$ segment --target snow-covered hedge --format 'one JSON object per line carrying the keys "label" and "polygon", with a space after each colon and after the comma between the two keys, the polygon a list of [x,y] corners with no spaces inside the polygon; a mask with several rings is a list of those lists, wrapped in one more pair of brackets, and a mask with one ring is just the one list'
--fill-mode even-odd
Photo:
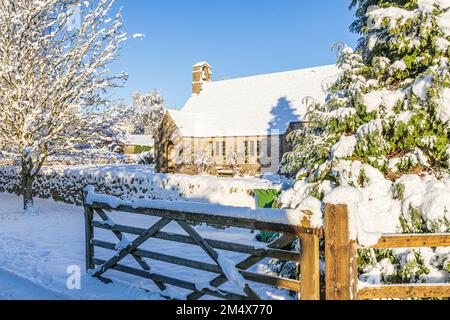
{"label": "snow-covered hedge", "polygon": [[[49,198],[71,204],[82,205],[85,187],[89,185],[94,186],[97,192],[118,197],[124,200],[140,199],[169,200],[194,200],[200,202],[208,202],[214,204],[247,207],[255,207],[255,202],[253,194],[253,189],[281,189],[281,183],[266,180],[249,178],[245,179],[231,179],[206,176],[173,175],[155,174],[151,166],[127,165],[108,165],[110,166],[84,167],[73,167],[63,166],[43,169],[40,176],[35,180],[33,187],[35,191],[35,195],[41,198]],[[18,167],[0,167],[0,192],[7,192],[20,194],[21,185]]]}
{"label": "snow-covered hedge", "polygon": [[[142,164],[143,160],[147,164],[153,163],[153,159],[148,159],[153,157],[153,153],[131,154],[121,154],[102,149],[86,149],[78,152],[59,155],[51,156],[46,159],[45,166],[49,167],[60,166],[95,166],[135,164]],[[2,157],[0,153],[0,167],[20,165],[20,159],[10,155]]]}

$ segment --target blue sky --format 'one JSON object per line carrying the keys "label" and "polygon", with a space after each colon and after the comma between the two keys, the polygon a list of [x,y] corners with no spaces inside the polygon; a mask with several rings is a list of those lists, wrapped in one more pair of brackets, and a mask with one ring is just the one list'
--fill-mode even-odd
{"label": "blue sky", "polygon": [[124,88],[116,91],[115,95],[128,101],[134,90],[147,91],[155,88],[160,90],[167,99],[169,108],[182,107],[191,94],[191,83],[192,65],[199,61],[208,61],[213,69],[213,80],[291,70],[306,67],[335,63],[335,53],[330,49],[335,42],[342,42],[354,46],[358,37],[347,30],[354,18],[348,7],[350,0],[155,0],[117,0],[116,6],[123,8],[125,31],[129,33],[144,33],[147,37],[143,40],[130,40],[125,43],[118,61],[114,63],[114,71],[127,71],[131,77]]}

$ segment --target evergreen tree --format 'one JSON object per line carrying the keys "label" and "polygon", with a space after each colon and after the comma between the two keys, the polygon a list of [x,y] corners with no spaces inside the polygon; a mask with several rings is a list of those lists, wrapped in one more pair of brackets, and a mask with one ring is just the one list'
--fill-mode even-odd
{"label": "evergreen tree", "polygon": [[[338,49],[338,65],[342,71],[337,82],[328,89],[326,103],[310,105],[306,119],[313,124],[290,135],[295,150],[286,154],[283,161],[285,174],[298,177],[294,188],[282,194],[279,200],[281,207],[313,211],[315,217],[322,217],[321,202],[339,201],[350,205],[351,216],[358,216],[353,222],[351,236],[369,246],[377,242],[379,233],[450,232],[450,180],[449,176],[450,142],[450,0],[352,0],[351,7],[356,8],[356,21],[351,25],[351,30],[362,35],[356,50],[340,45]],[[431,249],[421,250],[364,250],[359,261],[363,280],[375,283],[384,283],[417,281],[425,282],[430,278],[448,281],[450,268],[450,250]],[[279,272],[281,265],[275,264]]]}
{"label": "evergreen tree", "polygon": [[355,15],[357,19],[354,21],[350,27],[350,30],[358,34],[362,34],[363,30],[366,25],[367,21],[366,13],[368,8],[375,5],[380,6],[387,6],[396,4],[403,5],[407,4],[411,0],[352,0],[350,5],[350,9],[356,9]]}
{"label": "evergreen tree", "polygon": [[[386,175],[392,174],[396,176],[410,172],[438,172],[449,169],[450,76],[449,71],[450,19],[449,2],[442,0],[378,1],[382,7],[368,6],[372,1],[358,1],[359,22],[353,26],[362,32],[361,46],[355,52],[347,47],[341,48],[338,63],[343,72],[338,81],[329,91],[329,99],[325,105],[313,105],[307,117],[317,125],[294,133],[291,138],[296,141],[295,151],[285,156],[285,173],[294,174],[305,169],[309,173],[323,178],[322,164],[327,164],[329,173],[336,159],[358,159],[379,169]],[[367,14],[360,13],[364,8]]]}

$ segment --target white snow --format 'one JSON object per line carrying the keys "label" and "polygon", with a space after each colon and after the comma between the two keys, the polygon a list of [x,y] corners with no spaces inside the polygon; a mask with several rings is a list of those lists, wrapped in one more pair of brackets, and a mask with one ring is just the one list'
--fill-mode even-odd
{"label": "white snow", "polygon": [[[370,246],[375,245],[382,234],[394,234],[398,232],[400,224],[399,218],[402,213],[407,217],[411,208],[419,210],[422,214],[429,228],[433,228],[438,222],[450,221],[450,178],[439,180],[430,176],[422,178],[416,175],[404,175],[394,183],[384,178],[383,174],[376,169],[366,164],[362,165],[359,161],[340,161],[340,166],[337,170],[341,173],[341,182],[342,186],[334,189],[325,196],[324,203],[335,204],[347,204],[349,208],[350,222],[350,232],[351,238],[357,240],[362,246]],[[403,199],[393,199],[393,186],[403,186]],[[367,181],[364,186],[358,186],[358,175],[364,170]],[[448,232],[446,225],[441,223],[441,229],[437,232]]]}
{"label": "white snow", "polygon": [[355,108],[343,107],[344,108],[339,108],[335,110],[328,112],[324,115],[327,119],[338,119],[342,121],[343,120],[348,117],[352,116],[356,114],[356,110]]}
{"label": "white snow", "polygon": [[116,197],[94,193],[95,190],[93,186],[89,186],[85,188],[87,193],[86,202],[88,204],[92,204],[95,202],[108,204],[111,208],[117,208],[122,205],[127,205],[128,203]]}
{"label": "white snow", "polygon": [[439,16],[437,20],[437,24],[444,34],[445,36],[449,37],[450,35],[450,11],[447,11]]}
{"label": "white snow", "polygon": [[16,274],[0,269],[0,300],[59,300],[67,298],[65,295],[54,292],[39,285],[34,283],[31,281]]}
{"label": "white snow", "polygon": [[378,39],[379,40],[377,36],[373,35],[374,36],[370,36],[368,41],[367,46],[370,51],[374,51],[373,50],[378,43]]}
{"label": "white snow", "polygon": [[387,111],[387,114],[390,114],[399,101],[403,101],[405,98],[406,93],[402,90],[395,90],[393,91],[387,90],[384,95],[382,99],[385,107]]}
{"label": "white snow", "polygon": [[388,25],[391,30],[396,27],[397,23],[401,22],[405,22],[405,21],[413,18],[417,15],[414,11],[403,9],[395,7],[379,8],[378,6],[370,6],[367,11],[368,23],[370,27],[380,28],[383,26],[383,22],[388,18]]}
{"label": "white snow", "polygon": [[368,93],[363,96],[363,103],[366,107],[367,112],[370,113],[374,111],[378,111],[379,108],[383,101],[382,99],[385,93],[382,89],[381,91],[372,91]]}
{"label": "white snow", "polygon": [[390,70],[391,73],[395,73],[397,71],[403,71],[407,69],[407,65],[406,64],[403,60],[398,60],[391,65]]}
{"label": "white snow", "polygon": [[399,122],[406,124],[410,121],[411,117],[415,114],[411,111],[405,111],[400,113],[396,116],[395,121],[397,123],[401,123]]}
{"label": "white snow", "polygon": [[133,39],[137,39],[141,40],[145,39],[145,34],[139,33],[135,33],[137,34],[133,34],[132,37]]}
{"label": "white snow", "polygon": [[354,53],[353,47],[352,49],[350,46],[344,46],[346,47],[342,50],[342,54],[343,53],[347,55],[350,55]]}
{"label": "white snow", "polygon": [[[425,193],[420,196],[424,197],[420,200],[416,198],[416,204],[423,203],[421,207],[424,216],[426,220],[431,222],[436,221],[447,219],[448,222],[450,219],[450,190],[449,186],[442,182],[434,181],[427,183]],[[445,229],[440,231],[446,231]]]}
{"label": "white snow", "polygon": [[427,157],[421,149],[417,148],[416,147],[414,151],[409,153],[404,156],[404,159],[414,164],[417,164],[425,166],[429,166],[429,162]]}
{"label": "white snow", "polygon": [[119,137],[120,141],[126,145],[137,146],[148,146],[153,147],[154,145],[154,140],[152,136],[150,135],[134,135],[128,134],[130,135],[126,135]]}
{"label": "white snow", "polygon": [[384,187],[378,182],[372,182],[365,190],[361,190],[351,187],[339,187],[335,189],[325,197],[324,202],[331,204],[344,204],[348,205],[349,217],[350,239],[358,240],[358,243],[364,246],[371,246],[377,244],[382,234],[395,232],[395,216],[390,215],[392,210],[389,206],[392,201],[389,201],[387,197],[380,197],[380,192]]}
{"label": "white snow", "polygon": [[[314,228],[318,228],[323,226],[322,203],[317,199],[311,196],[303,200],[300,204],[297,209],[304,213],[309,220],[310,225]],[[313,214],[310,216],[308,216],[308,212],[309,213]]]}
{"label": "white snow", "polygon": [[[83,208],[37,199],[35,204],[37,211],[35,215],[24,215],[21,206],[21,199],[13,195],[0,194],[0,299],[10,299],[93,300],[149,300],[162,299],[158,293],[148,293],[133,286],[127,285],[120,279],[113,284],[106,285],[83,272],[85,267],[84,221]],[[81,290],[71,290],[66,285],[69,275],[67,271],[70,266],[78,267],[81,272]]]}
{"label": "white snow", "polygon": [[335,66],[322,66],[313,68],[220,81],[204,82],[203,91],[198,95],[193,95],[186,104],[182,111],[169,110],[169,113],[181,131],[183,136],[194,137],[254,136],[266,136],[272,132],[285,133],[290,123],[301,120],[307,111],[308,96],[321,103],[325,102],[325,92],[326,86],[338,79],[339,69]]}
{"label": "white snow", "polygon": [[382,273],[379,267],[375,266],[368,270],[361,276],[360,277],[358,285],[358,289],[360,290],[364,288],[365,287],[372,285],[380,285],[382,280]]}
{"label": "white snow", "polygon": [[[397,233],[398,218],[401,209],[398,203],[393,200],[391,195],[392,189],[392,182],[385,180],[383,174],[376,169],[366,164],[362,164],[356,161],[344,161],[340,160],[342,168],[347,167],[346,173],[342,170],[341,182],[343,186],[338,187],[322,184],[318,190],[325,193],[325,197],[322,202],[308,195],[315,185],[307,183],[303,180],[296,183],[295,187],[283,193],[279,200],[283,207],[294,208],[310,211],[313,213],[312,221],[323,223],[323,204],[347,204],[349,211],[349,219],[350,235],[351,239],[357,240],[362,246],[371,246],[377,244],[381,235],[387,233]],[[357,189],[349,184],[351,183],[357,186],[359,174],[363,169],[368,180],[366,186]]]}
{"label": "white snow", "polygon": [[[367,164],[362,164],[358,161],[341,161],[336,170],[342,171],[341,182],[343,186],[333,190],[325,196],[324,202],[334,204],[347,204],[349,208],[351,237],[358,240],[360,244],[367,246],[373,245],[377,243],[380,236],[384,233],[396,233],[397,229],[399,212],[400,210],[397,203],[393,201],[391,196],[392,188],[392,182],[386,180],[381,172]],[[362,171],[366,178],[365,185],[361,187],[358,180]]]}
{"label": "white snow", "polygon": [[176,300],[182,301],[187,300],[187,294],[185,293],[181,290],[177,288],[170,285],[166,285],[166,289],[160,294],[163,296],[171,299]]}
{"label": "white snow", "polygon": [[193,66],[195,67],[210,66],[208,62],[205,61],[201,61],[197,63]]}
{"label": "white snow", "polygon": [[404,100],[406,93],[402,90],[397,90],[393,91],[385,89],[381,90],[372,91],[368,93],[363,96],[363,103],[366,107],[367,112],[370,113],[375,111],[379,112],[380,106],[384,106],[388,115],[392,114],[392,110],[398,102]]}
{"label": "white snow", "polygon": [[[287,180],[280,179],[276,176],[266,176],[265,180],[252,177],[244,178],[221,178],[210,176],[170,175],[154,173],[153,167],[144,165],[106,165],[104,166],[63,166],[47,167],[42,170],[42,177],[35,182],[35,188],[41,198],[53,198],[56,193],[61,201],[71,204],[82,205],[82,197],[84,188],[88,185],[95,185],[98,191],[102,193],[118,196],[126,200],[141,198],[160,200],[173,200],[192,201],[231,206],[255,208],[255,201],[253,195],[253,189],[270,189],[281,190],[284,184],[290,184]],[[12,192],[21,185],[17,167],[0,167],[0,191]]]}
{"label": "white snow", "polygon": [[[283,192],[279,197],[278,201],[282,208],[289,208],[297,210],[302,217],[302,220],[306,218],[310,223],[312,228],[319,228],[323,226],[323,221],[322,202],[310,195],[315,186],[312,184],[308,183],[304,180],[300,180],[290,189]],[[334,188],[330,183],[325,181],[319,187],[319,191],[327,193]]]}
{"label": "white snow", "polygon": [[443,10],[450,8],[450,1],[448,0],[418,0],[419,11],[420,10],[429,13],[431,12],[438,7],[439,8]]}
{"label": "white snow", "polygon": [[348,187],[344,186],[345,187],[339,187],[334,189],[329,193],[328,193],[324,199],[325,203],[333,205],[345,204],[352,205],[357,204],[363,201],[363,196],[361,192],[356,189],[352,187]]}
{"label": "white snow", "polygon": [[[441,269],[443,264],[445,268],[445,261],[449,258],[450,252],[450,248],[424,248],[416,249],[403,248],[401,249],[393,249],[394,254],[396,254],[400,260],[400,266],[408,268],[406,264],[412,263],[413,267],[417,260],[416,255],[420,254],[421,259],[423,259],[423,263],[429,272],[420,276],[417,281],[422,285],[445,284],[450,278],[450,273]],[[363,288],[369,286],[382,284],[382,280],[396,274],[396,268],[399,265],[394,265],[390,259],[384,259],[381,261],[364,269],[364,274],[360,276],[359,288]],[[413,286],[417,284],[403,284]]]}
{"label": "white snow", "polygon": [[359,138],[364,138],[365,135],[369,135],[377,132],[382,134],[383,130],[383,124],[381,119],[377,119],[372,121],[371,121],[359,127],[357,131],[356,136]]}
{"label": "white snow", "polygon": [[132,242],[133,241],[129,241],[124,235],[123,238],[115,247],[116,251],[117,249],[118,254],[125,249],[131,246]]}
{"label": "white snow", "polygon": [[446,52],[449,48],[450,47],[450,43],[447,39],[443,38],[437,38],[435,44],[436,44],[436,48],[441,52]]}
{"label": "white snow", "polygon": [[435,0],[435,2],[437,2],[440,8],[440,9],[445,10],[450,9],[450,0]]}
{"label": "white snow", "polygon": [[196,288],[198,291],[202,291],[206,289],[213,291],[215,291],[220,290],[217,288],[212,286],[209,281],[204,281],[206,282],[199,282],[195,284]]}
{"label": "white snow", "polygon": [[109,219],[105,221],[100,222],[104,225],[108,226],[112,228],[113,228],[117,225],[110,219]]}
{"label": "white snow", "polygon": [[267,209],[254,209],[242,207],[236,207],[216,205],[207,203],[180,201],[150,200],[148,199],[124,200],[117,197],[95,193],[93,187],[89,186],[86,190],[87,192],[86,203],[91,205],[95,203],[105,203],[115,210],[121,206],[127,206],[132,208],[165,210],[179,212],[187,212],[197,214],[206,214],[227,217],[252,219],[265,222],[301,226],[304,215],[301,211],[295,210]]}
{"label": "white snow", "polygon": [[412,87],[413,93],[422,100],[426,100],[428,96],[428,90],[431,85],[431,83],[433,79],[431,76],[426,76],[422,78],[417,80],[416,80]]}
{"label": "white snow", "polygon": [[[388,28],[393,29],[400,23],[404,23],[408,20],[418,18],[422,13],[429,14],[433,11],[435,7],[439,7],[442,10],[447,10],[450,8],[450,4],[448,0],[421,0],[417,2],[419,7],[417,10],[410,10],[393,7],[381,8],[377,6],[372,6],[367,10],[368,24],[370,28],[382,28],[383,24],[387,18]],[[447,11],[438,16],[436,23],[446,37],[450,35],[450,11]]]}
{"label": "white snow", "polygon": [[247,284],[246,280],[244,278],[241,274],[239,270],[235,267],[235,263],[231,260],[221,255],[219,255],[218,260],[219,265],[221,269],[227,278],[233,286],[238,292],[240,292],[244,290]]}
{"label": "white snow", "polygon": [[348,157],[352,155],[355,149],[357,144],[357,140],[355,136],[341,136],[341,137],[338,143],[332,148],[331,152],[333,157],[338,158],[344,158]]}
{"label": "white snow", "polygon": [[[438,6],[441,10],[447,10],[450,6],[450,2],[447,0],[418,0],[418,10],[411,10],[394,7],[381,8],[377,6],[372,6],[368,8],[367,13],[369,27],[374,28],[381,28],[386,20],[388,20],[388,25],[389,29],[393,29],[400,23],[404,23],[408,20],[416,18],[422,13],[429,14]],[[450,25],[449,12],[447,11],[442,14],[437,21],[438,25],[446,35],[450,35]]]}
{"label": "white snow", "polygon": [[450,120],[450,88],[443,88],[441,91],[441,100],[437,108],[437,114],[440,120],[444,123],[448,123]]}

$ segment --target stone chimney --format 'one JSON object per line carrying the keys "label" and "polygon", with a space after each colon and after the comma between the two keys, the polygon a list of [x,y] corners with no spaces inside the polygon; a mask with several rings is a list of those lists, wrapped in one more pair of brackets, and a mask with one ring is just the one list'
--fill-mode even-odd
{"label": "stone chimney", "polygon": [[210,65],[206,62],[199,62],[193,66],[193,74],[192,93],[198,95],[203,89],[203,83],[211,81],[212,75],[212,71]]}

